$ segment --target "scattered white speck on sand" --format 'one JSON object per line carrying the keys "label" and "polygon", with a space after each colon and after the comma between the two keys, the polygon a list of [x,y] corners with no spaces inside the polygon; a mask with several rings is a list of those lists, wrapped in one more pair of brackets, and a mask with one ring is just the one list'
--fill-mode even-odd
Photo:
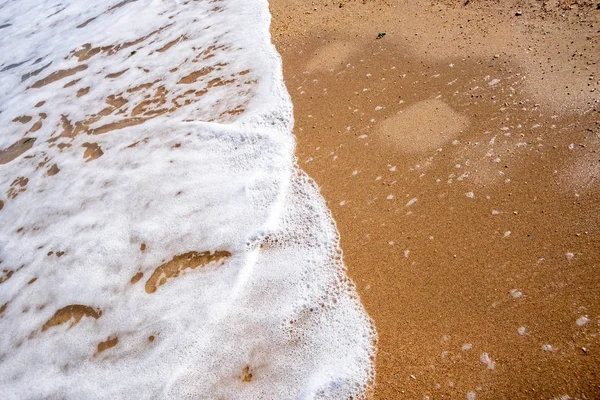
{"label": "scattered white speck on sand", "polygon": [[579,326],[581,326],[585,325],[589,322],[589,318],[586,316],[581,316],[576,320],[576,324]]}
{"label": "scattered white speck on sand", "polygon": [[379,176],[374,180],[377,181],[378,181],[382,179],[382,178],[383,177]]}
{"label": "scattered white speck on sand", "polygon": [[506,231],[503,236],[505,238],[509,237],[511,235],[511,231]]}
{"label": "scattered white speck on sand", "polygon": [[466,395],[467,400],[475,400],[476,398],[476,394],[473,392],[468,392]]}
{"label": "scattered white speck on sand", "polygon": [[517,289],[514,289],[510,290],[510,293],[513,298],[519,298],[523,295],[521,291]]}
{"label": "scattered white speck on sand", "polygon": [[493,86],[499,83],[501,81],[498,79],[492,79],[489,83],[488,81],[488,86]]}
{"label": "scattered white speck on sand", "polygon": [[570,149],[568,150],[572,150],[576,147],[575,146],[572,142],[571,144],[569,144],[568,148]]}
{"label": "scattered white speck on sand", "polygon": [[461,351],[468,351],[472,348],[472,344],[468,343],[469,344],[463,344],[461,349],[463,350]]}
{"label": "scattered white speck on sand", "polygon": [[541,348],[543,351],[547,351],[549,352],[553,351],[553,349],[552,345],[548,344],[544,344],[546,345],[542,345]]}
{"label": "scattered white speck on sand", "polygon": [[394,245],[395,242],[393,241],[389,241],[388,244],[389,245],[391,246]]}
{"label": "scattered white speck on sand", "polygon": [[526,333],[526,328],[522,326],[517,329],[517,332],[519,336],[524,336]]}
{"label": "scattered white speck on sand", "polygon": [[341,201],[339,204],[340,206],[344,206],[346,202],[345,201]]}
{"label": "scattered white speck on sand", "polygon": [[368,137],[368,135],[364,134],[359,136],[358,135],[358,139],[364,139]]}
{"label": "scattered white speck on sand", "polygon": [[387,200],[391,200],[395,197],[391,194],[387,196],[386,198]]}
{"label": "scattered white speck on sand", "polygon": [[411,250],[404,250],[404,257],[407,258],[409,257],[410,251]]}
{"label": "scattered white speck on sand", "polygon": [[565,255],[568,261],[572,261],[574,258],[574,254],[572,252],[569,252],[565,253]]}
{"label": "scattered white speck on sand", "polygon": [[480,361],[487,366],[488,369],[493,370],[495,369],[496,363],[496,362],[491,359],[488,353],[482,353],[480,356]]}
{"label": "scattered white speck on sand", "polygon": [[492,210],[491,214],[494,215],[499,215],[500,213],[500,212],[496,210]]}
{"label": "scattered white speck on sand", "polygon": [[358,174],[358,172],[359,171],[355,170],[352,172],[352,176],[354,176]]}
{"label": "scattered white speck on sand", "polygon": [[469,193],[468,191],[465,195],[467,196],[465,197],[471,198],[471,199],[475,197],[474,193],[471,191]]}
{"label": "scattered white speck on sand", "polygon": [[448,67],[453,68],[454,66],[454,64],[452,63],[448,65],[450,66]]}
{"label": "scattered white speck on sand", "polygon": [[417,197],[413,198],[406,203],[406,207],[408,207],[412,205],[417,202],[417,198],[415,198]]}
{"label": "scattered white speck on sand", "polygon": [[383,109],[385,107],[380,106],[376,106],[378,107],[375,107],[375,111],[379,111]]}
{"label": "scattered white speck on sand", "polygon": [[397,166],[391,166],[388,168],[390,172],[395,172],[397,168]]}

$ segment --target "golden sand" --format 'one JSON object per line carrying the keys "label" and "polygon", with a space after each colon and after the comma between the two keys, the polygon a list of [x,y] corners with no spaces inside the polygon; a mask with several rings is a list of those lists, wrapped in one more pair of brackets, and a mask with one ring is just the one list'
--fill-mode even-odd
{"label": "golden sand", "polygon": [[600,394],[600,276],[598,269],[600,242],[600,140],[598,36],[600,13],[592,2],[484,1],[339,1],[271,0],[273,39],[283,59],[284,76],[294,104],[298,162],[318,183],[340,230],[344,261],[379,335],[375,397],[380,399],[497,398],[597,398]]}

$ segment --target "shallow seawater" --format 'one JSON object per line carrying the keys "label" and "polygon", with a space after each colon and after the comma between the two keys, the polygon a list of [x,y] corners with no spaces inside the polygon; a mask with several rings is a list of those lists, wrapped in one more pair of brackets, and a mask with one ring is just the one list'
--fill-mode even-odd
{"label": "shallow seawater", "polygon": [[0,127],[0,317],[0,392],[3,398],[343,398],[365,396],[374,378],[375,331],[344,271],[337,229],[314,182],[295,166],[292,105],[283,83],[279,56],[270,42],[268,2],[262,0],[164,1],[156,0],[26,1],[0,3]]}

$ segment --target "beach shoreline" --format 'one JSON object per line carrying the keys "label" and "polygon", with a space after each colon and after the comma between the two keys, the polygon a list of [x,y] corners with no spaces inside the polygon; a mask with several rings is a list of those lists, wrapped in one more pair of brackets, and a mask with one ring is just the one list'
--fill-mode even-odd
{"label": "beach shoreline", "polygon": [[600,393],[600,348],[597,342],[600,319],[600,280],[597,270],[599,231],[600,121],[598,99],[599,67],[596,59],[600,14],[591,3],[510,2],[502,5],[492,1],[455,4],[448,2],[318,2],[271,0],[272,39],[283,59],[284,76],[294,106],[298,164],[318,183],[340,231],[344,262],[379,335],[375,398],[593,398]]}

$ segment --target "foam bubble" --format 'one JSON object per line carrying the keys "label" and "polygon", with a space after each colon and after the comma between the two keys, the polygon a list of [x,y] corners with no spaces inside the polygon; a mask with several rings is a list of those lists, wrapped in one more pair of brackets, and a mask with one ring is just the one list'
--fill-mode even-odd
{"label": "foam bubble", "polygon": [[545,344],[541,346],[541,349],[544,351],[550,352],[554,351],[554,349],[552,345],[548,344]]}
{"label": "foam bubble", "polygon": [[496,362],[492,360],[488,353],[482,353],[480,356],[480,361],[487,366],[488,369],[493,370],[495,369],[496,363]]}

